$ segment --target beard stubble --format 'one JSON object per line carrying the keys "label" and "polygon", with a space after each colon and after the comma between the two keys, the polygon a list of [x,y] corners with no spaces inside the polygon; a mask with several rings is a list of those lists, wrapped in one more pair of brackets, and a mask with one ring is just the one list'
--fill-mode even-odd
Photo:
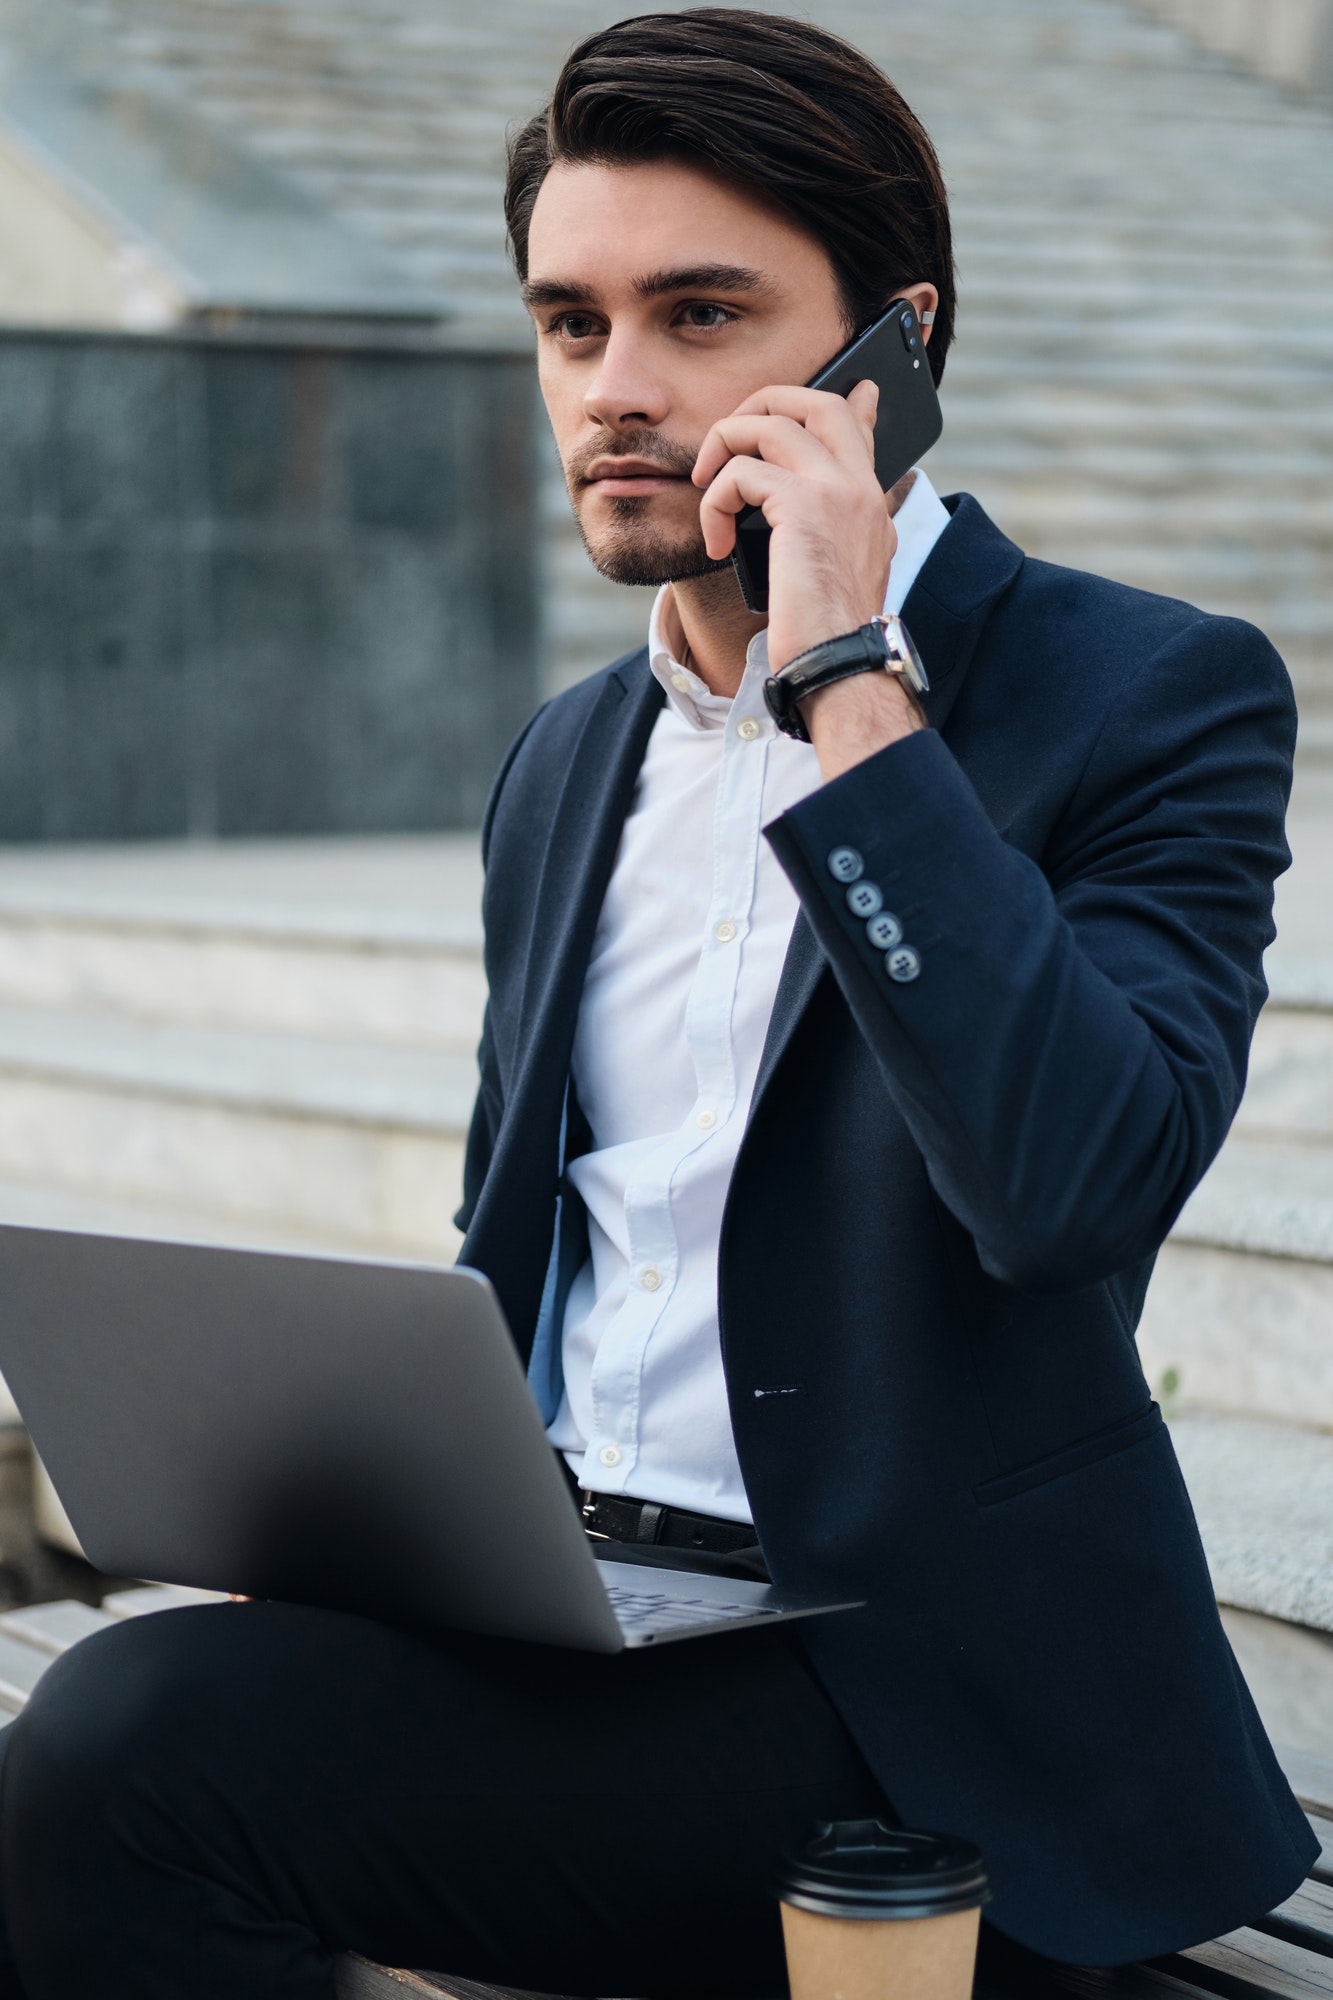
{"label": "beard stubble", "polygon": [[566,466],[566,479],[578,531],[592,565],[609,580],[622,585],[657,586],[730,571],[730,558],[710,559],[697,524],[672,536],[654,525],[651,519],[652,496],[624,496],[610,499],[610,526],[594,540],[586,529],[579,502],[585,484],[584,469],[598,457],[633,457],[650,461],[666,472],[690,477],[697,453],[648,429],[623,434],[613,443],[599,442],[580,451]]}

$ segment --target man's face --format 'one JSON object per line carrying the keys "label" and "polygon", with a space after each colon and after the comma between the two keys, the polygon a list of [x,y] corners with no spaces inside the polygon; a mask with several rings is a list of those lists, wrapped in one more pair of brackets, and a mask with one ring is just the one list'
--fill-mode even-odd
{"label": "man's face", "polygon": [[540,189],[531,222],[525,297],[538,331],[539,376],[581,534],[595,566],[614,581],[639,584],[678,580],[726,567],[707,558],[698,524],[700,493],[690,480],[695,458],[709,428],[766,384],[802,384],[845,343],[848,333],[831,262],[815,239],[760,202],[687,165],[659,161],[638,166],[556,165]]}

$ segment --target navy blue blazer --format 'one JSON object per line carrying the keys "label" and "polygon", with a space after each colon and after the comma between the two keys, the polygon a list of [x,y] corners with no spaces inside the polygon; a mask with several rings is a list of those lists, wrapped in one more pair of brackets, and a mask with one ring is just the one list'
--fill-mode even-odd
{"label": "navy blue blazer", "polygon": [[[866,1608],[803,1627],[812,1664],[903,1818],[971,1835],[986,1851],[997,1927],[1044,1955],[1090,1965],[1149,1957],[1237,1927],[1294,1891],[1317,1852],[1227,1645],[1173,1446],[1137,1361],[1134,1334],[1156,1250],[1225,1136],[1242,1093],[1284,840],[1296,714],[1282,662],[1255,628],[1024,556],[964,495],[903,610],[931,676],[930,729],[891,746],[820,789],[765,830],[802,901],[721,1226],[718,1316],[736,1445],[760,1541],[776,1582],[866,1600]],[[640,651],[542,708],[509,754],[487,812],[485,914],[490,995],[466,1171],[462,1260],[490,1275],[525,1357],[583,1255],[576,1204],[562,1202],[564,1254],[553,1257],[572,1038],[594,928],[662,692]],[[896,984],[827,862],[844,845],[855,849],[922,960],[917,979]],[[533,1388],[549,1402],[551,1356],[537,1355]]]}

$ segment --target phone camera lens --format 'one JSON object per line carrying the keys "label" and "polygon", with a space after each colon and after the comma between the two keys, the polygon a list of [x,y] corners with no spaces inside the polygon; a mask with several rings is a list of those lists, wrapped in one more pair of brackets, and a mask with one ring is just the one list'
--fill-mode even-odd
{"label": "phone camera lens", "polygon": [[918,345],[914,317],[910,311],[905,311],[900,317],[900,324],[903,342],[905,347],[909,353],[914,353]]}

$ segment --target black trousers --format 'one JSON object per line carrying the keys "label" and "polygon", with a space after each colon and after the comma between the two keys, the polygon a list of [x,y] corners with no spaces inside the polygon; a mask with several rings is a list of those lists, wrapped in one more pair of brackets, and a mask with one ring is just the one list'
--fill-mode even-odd
{"label": "black trousers", "polygon": [[810,1669],[794,1627],[737,1633],[608,1658],[467,1637],[420,1637],[343,1614],[264,1603],[164,1612],[133,1620],[84,1640],[53,1665],[7,1738],[0,1792],[0,1896],[9,1942],[0,1996],[43,2000],[332,2000],[335,1951],[570,1995],[770,1997],[786,1990],[772,1875],[780,1849],[820,1819],[891,1811]]}

